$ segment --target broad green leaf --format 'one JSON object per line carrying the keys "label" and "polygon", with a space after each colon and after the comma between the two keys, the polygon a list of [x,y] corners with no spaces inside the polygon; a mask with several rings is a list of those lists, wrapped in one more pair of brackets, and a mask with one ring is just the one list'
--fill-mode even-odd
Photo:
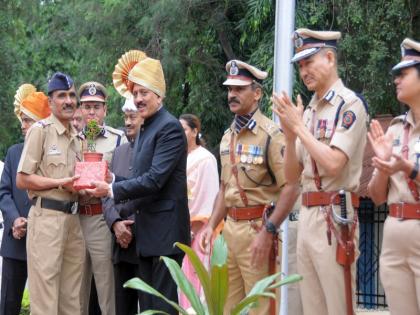
{"label": "broad green leaf", "polygon": [[216,266],[214,265],[221,266],[225,264],[226,264],[227,260],[228,252],[226,243],[224,238],[223,235],[219,235],[214,242],[213,247],[213,252],[211,258],[211,266]]}
{"label": "broad green leaf", "polygon": [[156,310],[148,310],[143,312],[142,312],[139,314],[137,315],[147,315],[162,314],[171,315],[167,313],[162,311]]}
{"label": "broad green leaf", "polygon": [[208,272],[204,266],[200,259],[194,251],[188,246],[184,244],[178,242],[174,244],[183,251],[185,252],[194,268],[202,286],[207,304],[208,309],[209,307],[210,314],[214,314],[213,310],[214,306],[211,290],[210,277]]}
{"label": "broad green leaf", "polygon": [[262,279],[255,283],[253,287],[247,295],[248,296],[252,296],[250,295],[261,293],[265,291],[276,279],[276,278],[280,277],[281,273],[282,272],[279,272],[272,275],[270,275]]}
{"label": "broad green leaf", "polygon": [[228,290],[228,269],[227,264],[222,265],[224,266],[219,266],[215,265],[211,267],[211,293],[213,298],[214,306],[214,315],[222,315],[227,296]]}
{"label": "broad green leaf", "polygon": [[276,294],[269,292],[262,292],[264,293],[252,294],[254,295],[249,295],[242,300],[232,309],[231,314],[231,315],[235,315],[242,314],[249,310],[250,308],[254,307],[260,298],[276,298]]}
{"label": "broad green leaf", "polygon": [[193,308],[197,315],[204,315],[205,311],[203,305],[200,300],[194,288],[189,280],[185,276],[185,275],[176,261],[170,258],[166,257],[161,257],[169,270],[171,275],[173,279],[177,285],[182,291],[188,299],[191,304],[192,309]]}
{"label": "broad green leaf", "polygon": [[149,285],[139,278],[133,278],[124,283],[124,288],[130,288],[139,290],[153,295],[158,297],[162,299],[169,304],[174,307],[177,311],[183,315],[188,315],[188,314],[185,309],[181,307],[176,303],[170,300],[163,295],[155,289]]}
{"label": "broad green leaf", "polygon": [[302,280],[303,278],[301,275],[297,274],[293,274],[289,275],[278,282],[275,283],[268,288],[272,289],[277,288],[283,285],[285,285],[297,282]]}

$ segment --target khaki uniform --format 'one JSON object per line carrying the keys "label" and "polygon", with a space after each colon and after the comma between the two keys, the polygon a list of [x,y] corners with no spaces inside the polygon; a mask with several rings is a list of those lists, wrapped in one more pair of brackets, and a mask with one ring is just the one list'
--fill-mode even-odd
{"label": "khaki uniform", "polygon": [[[36,204],[31,207],[28,217],[27,246],[29,287],[30,292],[31,314],[35,315],[80,314],[80,307],[79,294],[81,286],[82,268],[85,252],[84,243],[78,216],[40,207],[41,198],[37,198]],[[28,132],[20,162],[18,168],[18,172],[52,178],[59,178],[70,177],[74,175],[75,162],[81,159],[81,144],[73,127],[68,131],[55,116],[51,115],[47,118],[34,124]],[[29,198],[42,197],[62,201],[76,201],[78,196],[62,189],[50,189],[41,191],[29,191]]]}
{"label": "khaki uniform", "polygon": [[[235,177],[232,173],[230,154],[232,132],[233,134],[235,162],[237,163],[239,184],[243,189],[248,199],[249,206],[266,205],[273,201],[276,202],[281,188],[285,182],[283,172],[283,161],[281,152],[284,147],[284,140],[283,135],[277,126],[257,109],[246,128],[245,126],[238,135],[234,130],[234,124],[225,132],[220,145],[220,149],[222,169],[221,178],[225,186],[225,204],[226,208],[235,207],[245,207],[240,195]],[[249,220],[236,221],[228,215],[223,231],[228,247],[228,257],[229,291],[224,313],[229,314],[232,307],[245,297],[257,281],[269,275],[269,262],[257,268],[251,266],[251,254],[249,247],[258,233]],[[269,299],[260,300],[260,307],[251,310],[249,314],[269,314]],[[262,219],[253,220],[257,226],[262,227]],[[269,175],[268,165],[272,172],[274,179]],[[271,138],[269,145],[267,147],[267,139]]]}
{"label": "khaki uniform", "polygon": [[[303,119],[306,126],[309,130],[313,129],[315,138],[324,143],[339,149],[347,155],[348,161],[336,177],[327,176],[324,169],[318,164],[317,165],[323,191],[330,192],[342,189],[348,192],[357,192],[362,169],[362,160],[366,142],[367,126],[367,113],[362,101],[350,90],[343,85],[342,80],[337,80],[321,100],[314,96],[304,113]],[[322,314],[329,315],[346,314],[346,305],[343,267],[336,262],[336,253],[337,241],[332,235],[332,246],[328,245],[326,234],[327,226],[322,207],[308,207],[302,206],[299,216],[298,238],[297,243],[298,272],[303,276],[303,280],[299,283],[301,292],[304,314]],[[298,139],[297,144],[297,153],[299,161],[303,165],[302,182],[302,193],[318,191],[316,183],[310,155]],[[355,285],[355,262],[352,266],[352,288],[354,293]],[[356,252],[358,248],[358,228],[355,234],[355,240]],[[352,208],[348,203],[347,210],[351,212]],[[337,121],[335,132],[333,133],[335,121]],[[338,109],[343,102],[341,107],[337,116]],[[350,200],[349,194],[346,200]]]}
{"label": "khaki uniform", "polygon": [[[92,274],[95,280],[99,304],[103,314],[111,315],[115,314],[115,296],[114,277],[112,259],[112,251],[111,247],[112,241],[112,235],[105,221],[103,214],[91,215],[86,215],[80,214],[80,221],[86,245],[86,257],[84,265],[83,280],[81,295],[82,314],[89,315],[89,302]],[[117,146],[127,142],[124,132],[105,125],[103,134],[96,139],[96,151],[104,154],[103,158],[110,164],[113,152]],[[95,198],[81,198],[80,203],[82,205],[100,204],[102,200]]]}
{"label": "khaki uniform", "polygon": [[[417,315],[420,314],[420,220],[410,219],[401,220],[394,217],[388,216],[384,226],[382,248],[380,260],[380,271],[381,281],[384,287],[387,300],[391,314]],[[408,144],[409,150],[409,159],[414,162],[416,161],[416,155],[414,149],[415,144],[420,138],[420,127],[415,125],[411,110],[406,117],[400,116],[393,119],[387,133],[392,133],[394,139],[393,144],[393,153],[402,154],[404,127],[405,121],[411,125]],[[404,202],[410,204],[417,203],[414,198],[410,190],[403,172],[399,172],[392,175],[389,180],[389,188],[387,201],[388,205]],[[418,192],[420,183],[416,182]]]}

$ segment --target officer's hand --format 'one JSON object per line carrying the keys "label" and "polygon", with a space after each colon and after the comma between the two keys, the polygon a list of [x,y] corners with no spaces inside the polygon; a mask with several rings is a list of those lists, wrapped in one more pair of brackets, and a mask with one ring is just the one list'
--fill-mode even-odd
{"label": "officer's hand", "polygon": [[199,233],[198,240],[199,245],[200,249],[203,253],[209,253],[210,251],[210,247],[212,236],[214,231],[212,227],[208,225],[201,231],[203,232]]}
{"label": "officer's hand", "polygon": [[384,134],[382,127],[378,121],[373,119],[370,125],[370,129],[368,133],[368,138],[374,152],[377,157],[382,160],[387,161],[391,159],[393,143],[393,137],[392,133]]}
{"label": "officer's hand", "polygon": [[276,113],[281,119],[282,127],[284,126],[292,132],[296,134],[297,130],[303,125],[302,117],[303,113],[303,106],[302,101],[300,95],[298,95],[297,100],[297,106],[293,104],[288,95],[284,91],[279,95],[273,93],[272,101],[274,105],[274,109]]}
{"label": "officer's hand", "polygon": [[24,237],[26,235],[27,219],[23,217],[19,217],[15,219],[15,220],[12,227],[12,233],[14,238],[16,239],[20,239]]}
{"label": "officer's hand", "polygon": [[254,240],[251,244],[249,248],[252,257],[251,264],[252,266],[256,267],[268,261],[269,254],[272,246],[273,240],[273,236],[271,233],[267,232],[265,228],[263,227],[258,234]]}
{"label": "officer's hand", "polygon": [[95,181],[90,184],[96,188],[90,189],[86,189],[86,192],[90,195],[98,198],[110,196],[110,188],[108,183],[104,181]]}
{"label": "officer's hand", "polygon": [[402,171],[406,173],[406,174],[410,174],[412,170],[413,166],[410,161],[409,161],[398,154],[392,154],[392,158],[388,161],[382,160],[377,157],[373,157],[372,160],[372,165],[379,170],[384,173],[390,176],[397,172]]}
{"label": "officer's hand", "polygon": [[69,177],[63,178],[59,180],[59,186],[60,186],[64,189],[73,193],[76,193],[75,189],[73,187],[75,181],[80,178],[80,175],[76,175],[72,177]]}
{"label": "officer's hand", "polygon": [[132,239],[132,234],[130,226],[134,224],[134,220],[125,220],[121,221],[116,221],[112,226],[112,228],[114,232],[117,239],[117,242],[121,245],[125,245],[121,247],[126,248],[124,246],[128,246]]}

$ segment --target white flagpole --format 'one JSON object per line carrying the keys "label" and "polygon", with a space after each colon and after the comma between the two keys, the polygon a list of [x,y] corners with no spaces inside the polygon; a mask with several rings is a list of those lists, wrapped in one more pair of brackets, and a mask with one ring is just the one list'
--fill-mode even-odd
{"label": "white flagpole", "polygon": [[[276,0],[275,28],[274,59],[274,91],[278,93],[284,91],[288,93],[288,95],[292,95],[293,79],[293,68],[290,61],[293,53],[292,36],[294,30],[295,10],[295,0]],[[281,226],[282,246],[282,260],[281,265],[282,277],[288,276],[288,219],[286,219]],[[288,315],[288,290],[287,286],[282,286],[281,288],[280,315]],[[273,119],[277,122],[280,122],[277,116],[273,115]]]}

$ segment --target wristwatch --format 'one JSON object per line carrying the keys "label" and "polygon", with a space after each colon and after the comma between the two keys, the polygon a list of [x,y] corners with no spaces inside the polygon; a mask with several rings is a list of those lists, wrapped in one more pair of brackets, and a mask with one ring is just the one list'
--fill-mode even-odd
{"label": "wristwatch", "polygon": [[265,223],[265,227],[266,231],[274,235],[274,236],[277,235],[277,228],[274,223],[267,219]]}
{"label": "wristwatch", "polygon": [[408,177],[413,180],[417,177],[419,170],[419,164],[417,161],[414,165],[414,167],[409,176]]}

